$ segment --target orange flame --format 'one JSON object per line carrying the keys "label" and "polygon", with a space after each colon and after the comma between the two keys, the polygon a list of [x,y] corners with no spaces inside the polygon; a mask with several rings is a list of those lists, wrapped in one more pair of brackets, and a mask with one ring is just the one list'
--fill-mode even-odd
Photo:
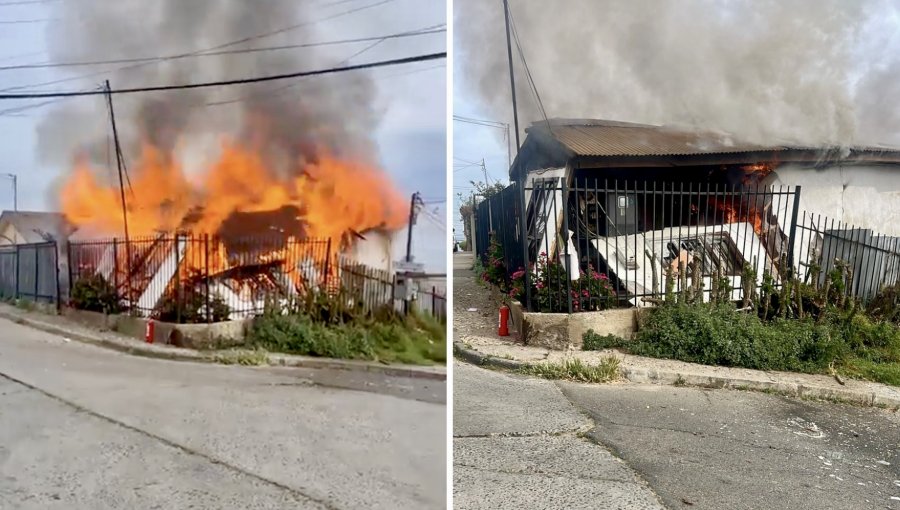
{"label": "orange flame", "polygon": [[755,183],[759,183],[775,169],[776,163],[764,162],[763,163],[759,163],[744,165],[740,167],[745,174],[742,180],[742,184],[749,185]]}
{"label": "orange flame", "polygon": [[[129,232],[134,237],[187,229],[195,233],[218,234],[225,222],[236,213],[275,212],[289,225],[293,223],[297,227],[268,227],[278,232],[242,232],[244,236],[279,232],[286,237],[330,239],[335,247],[345,246],[350,231],[364,232],[371,229],[395,230],[406,223],[406,202],[380,170],[363,162],[339,158],[322,150],[315,162],[298,162],[289,178],[280,177],[268,167],[261,152],[238,143],[226,142],[219,158],[197,179],[190,179],[179,162],[147,143],[131,170],[131,191],[126,190]],[[119,235],[122,231],[121,201],[117,184],[101,182],[97,177],[102,171],[79,159],[74,171],[62,185],[61,209],[70,222],[96,235]]]}
{"label": "orange flame", "polygon": [[759,235],[763,234],[763,225],[762,216],[755,206],[749,205],[741,200],[735,200],[730,203],[729,201],[716,199],[715,197],[709,197],[708,202],[720,213],[716,213],[716,219],[723,218],[726,223],[732,223],[745,222],[751,224],[755,232]]}

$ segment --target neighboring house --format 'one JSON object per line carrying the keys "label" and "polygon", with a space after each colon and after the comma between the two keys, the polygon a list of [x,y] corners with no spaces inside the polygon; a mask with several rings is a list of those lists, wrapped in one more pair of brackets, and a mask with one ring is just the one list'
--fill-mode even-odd
{"label": "neighboring house", "polygon": [[29,244],[50,241],[66,241],[73,230],[72,226],[61,213],[47,212],[13,211],[6,211],[0,213],[0,245]]}

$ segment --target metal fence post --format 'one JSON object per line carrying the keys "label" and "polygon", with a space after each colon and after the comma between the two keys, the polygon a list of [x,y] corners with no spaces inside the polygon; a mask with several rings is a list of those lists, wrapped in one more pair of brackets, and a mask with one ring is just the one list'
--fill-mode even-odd
{"label": "metal fence post", "polygon": [[15,274],[15,287],[14,296],[17,301],[19,297],[19,283],[20,277],[19,273],[20,265],[20,249],[19,245],[15,245]]}
{"label": "metal fence post", "polygon": [[180,265],[178,256],[180,236],[177,233],[174,237],[174,262],[176,266],[174,274],[175,282],[175,297],[174,295],[176,310],[176,323],[181,323],[182,301],[180,278]]}
{"label": "metal fence post", "polygon": [[326,258],[324,266],[324,283],[323,283],[325,291],[328,292],[328,285],[330,269],[332,239],[329,237],[327,242],[326,253]]}
{"label": "metal fence post", "polygon": [[204,252],[204,264],[205,298],[205,304],[206,318],[208,324],[212,322],[212,316],[210,294],[210,281],[209,258],[209,234],[205,232],[203,236]]}
{"label": "metal fence post", "polygon": [[113,281],[115,294],[118,296],[119,295],[118,274],[118,245],[117,238],[113,238]]}
{"label": "metal fence post", "polygon": [[572,314],[571,264],[569,252],[569,238],[568,215],[568,203],[569,203],[567,178],[563,176],[562,181],[562,205],[561,203],[563,218],[563,230],[561,238],[564,245],[563,251],[565,260],[565,270],[567,301],[567,307],[568,313]]}
{"label": "metal fence post", "polygon": [[61,309],[60,287],[59,256],[59,246],[57,242],[53,240],[53,248],[52,252],[53,256],[53,265],[55,269],[54,273],[55,275],[55,307],[58,313]]}
{"label": "metal fence post", "polygon": [[525,310],[531,310],[531,289],[530,282],[531,276],[530,272],[528,239],[527,228],[527,205],[525,195],[526,178],[524,170],[519,178],[519,210],[518,219],[521,248],[523,253],[523,265],[525,272],[523,276],[523,282],[525,289]]}
{"label": "metal fence post", "polygon": [[67,277],[68,277],[67,284],[67,304],[71,304],[71,293],[73,285],[73,275],[71,249],[71,242],[66,239],[66,255]]}
{"label": "metal fence post", "polygon": [[799,204],[801,189],[801,185],[796,185],[794,192],[794,200],[790,226],[789,231],[788,258],[788,262],[792,272],[794,268],[794,254],[796,230],[799,208]]}
{"label": "metal fence post", "polygon": [[34,253],[34,262],[35,266],[34,273],[34,288],[33,299],[36,303],[38,301],[39,289],[39,278],[40,274],[39,269],[39,249],[37,245],[33,245]]}

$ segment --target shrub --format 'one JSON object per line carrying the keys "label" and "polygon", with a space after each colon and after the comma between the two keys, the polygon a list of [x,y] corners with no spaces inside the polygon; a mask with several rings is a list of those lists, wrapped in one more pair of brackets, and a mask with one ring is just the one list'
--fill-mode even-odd
{"label": "shrub", "polygon": [[487,263],[484,267],[481,277],[484,281],[502,289],[506,289],[507,279],[507,272],[502,245],[500,243],[492,233],[489,247],[487,253]]}
{"label": "shrub", "polygon": [[828,325],[817,324],[811,320],[787,320],[777,319],[770,323],[764,323],[757,315],[737,312],[732,305],[684,304],[664,305],[652,312],[629,350],[635,354],[714,365],[737,366],[755,369],[817,371],[824,369],[833,361],[843,359],[849,352],[847,344],[834,334]]}
{"label": "shrub", "polygon": [[618,348],[625,347],[627,342],[623,338],[610,334],[602,336],[596,333],[592,330],[588,330],[583,336],[583,350],[587,351],[596,350],[600,350],[612,348]]}
{"label": "shrub", "polygon": [[116,290],[102,275],[97,274],[80,278],[74,282],[70,291],[70,303],[74,308],[84,310],[112,314],[119,313],[121,310]]}
{"label": "shrub", "polygon": [[[176,294],[166,296],[160,306],[156,309],[155,318],[160,321],[167,322],[178,322],[187,324],[196,323],[206,323],[208,319],[206,314],[207,300],[203,293],[194,291],[188,291],[181,298]],[[210,322],[221,322],[229,319],[231,311],[227,303],[219,296],[211,296],[209,302]]]}

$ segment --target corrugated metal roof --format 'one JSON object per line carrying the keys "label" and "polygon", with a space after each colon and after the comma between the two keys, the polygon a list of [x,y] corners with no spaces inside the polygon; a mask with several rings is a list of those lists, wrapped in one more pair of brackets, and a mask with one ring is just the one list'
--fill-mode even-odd
{"label": "corrugated metal roof", "polygon": [[[555,119],[550,121],[551,137],[579,156],[666,156],[765,152],[791,150],[808,150],[821,151],[823,147],[808,147],[792,145],[763,145],[741,142],[726,134],[675,127],[638,124],[600,120]],[[900,153],[899,149],[876,147],[851,147],[855,151]],[[536,122],[529,128],[529,132],[538,131],[547,136],[548,125],[544,122]]]}

